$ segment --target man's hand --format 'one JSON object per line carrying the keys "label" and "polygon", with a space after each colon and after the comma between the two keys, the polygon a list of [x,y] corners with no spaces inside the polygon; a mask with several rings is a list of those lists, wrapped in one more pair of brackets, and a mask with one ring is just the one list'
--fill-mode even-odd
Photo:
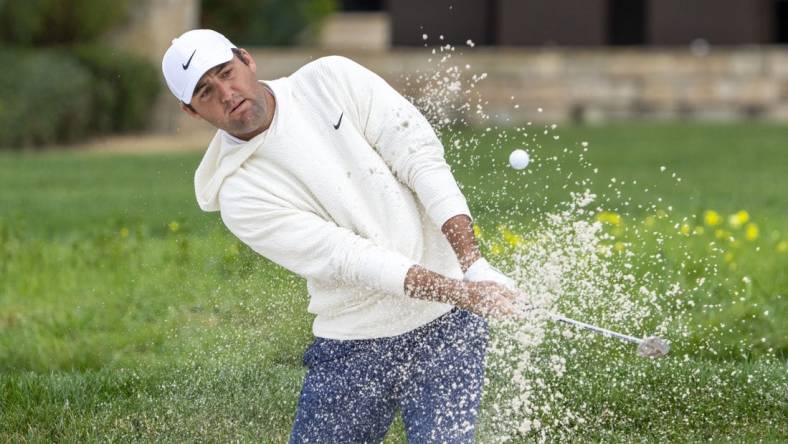
{"label": "man's hand", "polygon": [[[518,288],[515,281],[507,276],[487,262],[482,256],[477,261],[472,264],[464,274],[463,281],[469,283],[473,283],[477,282],[481,284],[485,284],[490,282],[494,282],[504,287],[515,294],[518,297],[523,298],[524,296]],[[522,302],[518,305],[513,298],[514,307],[516,310],[515,317],[520,318],[524,317],[524,311],[530,308],[524,308]]]}
{"label": "man's hand", "polygon": [[493,281],[473,282],[466,282],[449,278],[414,264],[409,270],[405,282],[406,293],[409,297],[446,303],[462,308],[482,316],[499,319],[514,318],[519,318],[524,315],[515,304],[518,294],[517,292]]}
{"label": "man's hand", "polygon": [[517,307],[516,302],[518,294],[505,286],[492,281],[484,281],[480,282],[465,282],[468,293],[464,300],[459,301],[455,305],[487,318],[502,319],[518,319],[524,317],[524,313]]}

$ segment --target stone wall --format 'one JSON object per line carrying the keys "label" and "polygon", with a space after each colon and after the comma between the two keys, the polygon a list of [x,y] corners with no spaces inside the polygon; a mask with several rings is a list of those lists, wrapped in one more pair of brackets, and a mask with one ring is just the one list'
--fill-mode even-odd
{"label": "stone wall", "polygon": [[[744,119],[764,119],[788,122],[788,48],[772,47],[743,47],[739,48],[711,48],[693,52],[687,49],[570,49],[538,50],[495,48],[464,48],[465,55],[453,54],[449,65],[458,65],[466,79],[475,74],[488,73],[475,87],[487,103],[485,109],[496,121],[597,121],[631,119],[731,120]],[[400,90],[413,94],[418,92],[406,85],[405,78],[436,70],[436,56],[424,49],[383,52],[341,52],[381,75]],[[329,52],[294,50],[253,49],[252,53],[261,68],[261,78],[271,79],[289,74],[305,63]],[[472,111],[468,116],[468,121],[479,121]]]}
{"label": "stone wall", "polygon": [[[745,48],[713,49],[706,55],[695,55],[687,50],[670,49],[574,50],[542,50],[466,48],[466,55],[453,55],[450,64],[459,66],[466,81],[473,75],[488,74],[476,87],[487,113],[495,123],[534,121],[561,122],[571,121],[592,122],[635,119],[719,121],[758,119],[788,122],[788,49],[775,47],[749,47]],[[414,96],[423,92],[406,83],[406,79],[435,71],[437,57],[423,49],[383,52],[340,52],[380,74],[399,90]],[[305,63],[332,52],[322,50],[288,49],[250,49],[260,69],[260,79],[272,79],[291,74]],[[210,127],[181,113],[174,100],[166,100],[170,116],[167,131],[208,131]],[[472,107],[464,117],[470,123],[480,123],[479,116]],[[454,105],[458,107],[468,98],[457,95]]]}
{"label": "stone wall", "polygon": [[[459,66],[465,80],[484,73],[488,76],[474,88],[481,96],[488,114],[496,121],[598,121],[628,119],[732,120],[743,119],[765,119],[788,122],[788,47],[766,46],[710,47],[703,40],[689,47],[665,48],[644,47],[624,49],[522,48],[483,47],[463,48],[464,56],[453,52],[449,65]],[[111,37],[115,44],[147,57],[157,66],[171,39],[197,26],[200,0],[141,0],[130,22]],[[378,41],[373,45],[354,50],[352,45],[343,44],[346,49],[333,51],[354,59],[383,76],[398,89],[415,97],[423,92],[406,83],[406,79],[435,73],[440,55],[432,55],[427,48],[403,48],[385,51]],[[251,48],[258,63],[261,78],[270,79],[290,74],[304,64],[333,50],[322,48],[303,48],[281,49]],[[168,92],[162,78],[162,94],[154,112],[155,129],[160,132],[210,130],[209,126],[185,115]],[[339,20],[336,24],[341,34],[369,35],[370,29],[389,31],[384,16],[362,25],[351,19]],[[478,123],[478,116],[472,108],[465,120]],[[457,95],[456,107],[468,98]]]}

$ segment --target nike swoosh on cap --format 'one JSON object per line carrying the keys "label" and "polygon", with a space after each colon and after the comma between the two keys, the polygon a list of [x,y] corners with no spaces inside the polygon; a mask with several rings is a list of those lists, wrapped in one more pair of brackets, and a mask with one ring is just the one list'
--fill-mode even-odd
{"label": "nike swoosh on cap", "polygon": [[195,53],[196,53],[196,48],[191,55],[188,60],[185,64],[182,64],[182,68],[185,70],[187,70]]}

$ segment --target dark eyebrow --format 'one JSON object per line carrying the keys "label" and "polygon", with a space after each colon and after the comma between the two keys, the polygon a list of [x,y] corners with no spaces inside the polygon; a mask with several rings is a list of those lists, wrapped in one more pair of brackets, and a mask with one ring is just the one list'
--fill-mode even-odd
{"label": "dark eyebrow", "polygon": [[[216,67],[210,69],[203,77],[203,78],[210,73],[210,74],[214,74],[219,72],[225,68],[231,61],[228,61],[216,66]],[[205,87],[206,85],[205,81],[202,78],[198,83],[194,90],[193,95],[194,96],[199,94],[201,89]]]}

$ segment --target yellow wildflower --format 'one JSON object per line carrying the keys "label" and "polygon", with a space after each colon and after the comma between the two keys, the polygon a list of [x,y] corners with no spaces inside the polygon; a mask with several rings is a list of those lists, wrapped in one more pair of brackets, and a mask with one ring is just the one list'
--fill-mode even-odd
{"label": "yellow wildflower", "polygon": [[782,240],[784,241],[779,242],[776,247],[776,250],[781,253],[784,253],[788,251],[788,241]]}
{"label": "yellow wildflower", "polygon": [[704,214],[704,220],[705,224],[712,227],[718,225],[720,222],[720,214],[713,210],[707,210]]}
{"label": "yellow wildflower", "polygon": [[619,241],[614,244],[614,249],[615,251],[620,252],[624,251],[625,247],[625,245],[624,243]]}
{"label": "yellow wildflower", "polygon": [[522,236],[518,235],[514,235],[512,236],[507,238],[506,240],[511,246],[515,246],[515,247],[524,243],[524,239]]}
{"label": "yellow wildflower", "polygon": [[125,227],[122,227],[119,232],[119,234],[121,238],[125,238],[129,236],[129,229]]}
{"label": "yellow wildflower", "polygon": [[495,243],[492,245],[490,250],[492,255],[500,255],[503,251],[503,250],[502,246],[498,243]]}
{"label": "yellow wildflower", "polygon": [[654,226],[656,222],[656,218],[654,216],[648,215],[644,220],[644,222],[645,226],[649,227],[653,227]]}
{"label": "yellow wildflower", "polygon": [[679,230],[682,235],[689,236],[689,235],[691,231],[689,224],[685,223],[681,224],[681,225]]}
{"label": "yellow wildflower", "polygon": [[752,223],[748,223],[745,229],[745,238],[749,241],[753,241],[758,238],[759,234],[759,230],[756,224]]}
{"label": "yellow wildflower", "polygon": [[178,231],[180,227],[179,223],[176,221],[171,221],[168,225],[169,230],[174,233]]}
{"label": "yellow wildflower", "polygon": [[481,239],[482,237],[482,231],[480,227],[476,224],[473,224],[473,231],[474,235],[477,239]]}
{"label": "yellow wildflower", "polygon": [[730,215],[728,221],[730,226],[735,229],[741,228],[745,224],[749,221],[750,218],[748,212],[744,210],[741,210],[734,214]]}
{"label": "yellow wildflower", "polygon": [[606,223],[610,224],[614,226],[618,226],[622,223],[622,219],[620,215],[614,212],[608,212],[604,211],[597,214],[597,219],[599,222]]}
{"label": "yellow wildflower", "polygon": [[499,231],[500,231],[505,242],[512,246],[516,246],[522,244],[524,240],[520,235],[514,233],[507,227],[503,226],[499,226]]}

